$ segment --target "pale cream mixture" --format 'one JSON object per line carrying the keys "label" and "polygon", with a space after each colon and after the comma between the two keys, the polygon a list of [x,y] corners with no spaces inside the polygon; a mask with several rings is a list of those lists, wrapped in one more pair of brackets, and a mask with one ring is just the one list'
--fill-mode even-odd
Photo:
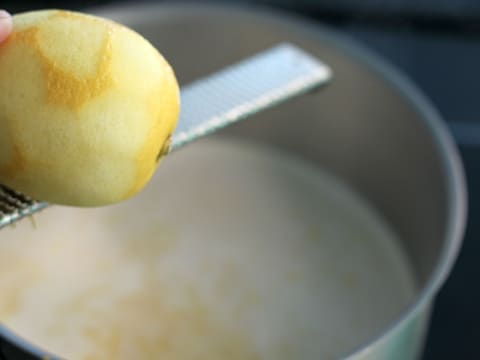
{"label": "pale cream mixture", "polygon": [[209,139],[177,152],[164,161],[151,184],[137,197],[119,205],[95,209],[53,207],[35,216],[36,227],[25,219],[17,227],[0,231],[0,320],[14,332],[61,357],[74,360],[110,359],[231,360],[334,359],[346,354],[370,339],[396,318],[413,297],[415,289],[410,267],[392,232],[363,200],[335,179],[304,162],[268,148],[243,142]]}

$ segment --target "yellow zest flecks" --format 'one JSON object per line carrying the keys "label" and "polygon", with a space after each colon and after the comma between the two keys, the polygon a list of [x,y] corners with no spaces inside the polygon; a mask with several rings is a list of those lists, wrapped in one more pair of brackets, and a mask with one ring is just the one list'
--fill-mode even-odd
{"label": "yellow zest flecks", "polygon": [[12,35],[12,40],[22,41],[29,45],[34,51],[41,65],[44,74],[46,78],[46,102],[53,105],[64,106],[72,110],[79,110],[84,104],[98,96],[108,89],[112,87],[113,80],[109,68],[112,57],[112,53],[111,34],[107,33],[106,40],[99,58],[96,73],[92,76],[80,78],[62,68],[59,64],[53,61],[44,54],[38,44],[38,27],[31,27]]}
{"label": "yellow zest flecks", "polygon": [[[40,280],[41,272],[39,268],[35,262],[29,262],[18,256],[13,256],[7,257],[3,256],[0,266],[0,274],[2,274],[1,285],[4,292],[8,292],[8,296],[4,295],[0,297],[0,317],[2,320],[17,313],[21,308],[29,288],[35,285]],[[8,281],[8,272],[15,266],[21,266],[16,270],[15,277],[15,281]]]}

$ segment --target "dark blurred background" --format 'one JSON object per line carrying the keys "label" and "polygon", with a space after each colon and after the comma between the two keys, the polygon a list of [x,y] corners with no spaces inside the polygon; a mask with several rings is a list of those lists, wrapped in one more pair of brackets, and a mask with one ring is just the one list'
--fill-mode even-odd
{"label": "dark blurred background", "polygon": [[[294,0],[225,0],[222,2],[257,4],[294,13],[312,21],[317,21],[343,31],[383,56],[403,70],[432,100],[452,129],[460,148],[465,164],[469,186],[469,221],[464,246],[453,272],[438,298],[423,358],[425,360],[460,359],[480,359],[480,297],[480,290],[477,279],[480,274],[480,242],[476,241],[480,234],[480,223],[476,222],[480,209],[480,189],[475,188],[480,182],[480,69],[480,0]],[[51,0],[25,1],[7,0],[1,2],[0,7],[15,12],[44,8],[61,8],[79,10],[122,2],[113,0],[73,0],[66,2]]]}

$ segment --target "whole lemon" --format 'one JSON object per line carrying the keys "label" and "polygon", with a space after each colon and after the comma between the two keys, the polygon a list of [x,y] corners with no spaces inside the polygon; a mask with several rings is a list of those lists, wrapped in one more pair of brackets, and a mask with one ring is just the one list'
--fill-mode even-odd
{"label": "whole lemon", "polygon": [[13,32],[4,44],[0,45],[0,182],[37,199],[59,204],[78,206],[98,206],[114,203],[128,198],[140,190],[151,178],[162,155],[166,152],[171,134],[175,128],[179,113],[179,88],[171,67],[155,48],[137,33],[119,24],[100,18],[79,13],[56,10],[44,10],[15,15]]}

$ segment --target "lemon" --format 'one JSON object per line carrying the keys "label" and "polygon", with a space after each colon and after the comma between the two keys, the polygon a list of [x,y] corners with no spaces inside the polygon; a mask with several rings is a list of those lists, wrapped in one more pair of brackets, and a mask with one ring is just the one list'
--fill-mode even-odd
{"label": "lemon", "polygon": [[101,206],[125,200],[141,190],[154,173],[160,159],[166,151],[179,114],[179,88],[172,68],[157,50],[145,39],[130,29],[108,20],[80,13],[57,10],[42,10],[15,15],[12,35],[0,47],[0,182],[37,199],[59,204],[78,206]]}

